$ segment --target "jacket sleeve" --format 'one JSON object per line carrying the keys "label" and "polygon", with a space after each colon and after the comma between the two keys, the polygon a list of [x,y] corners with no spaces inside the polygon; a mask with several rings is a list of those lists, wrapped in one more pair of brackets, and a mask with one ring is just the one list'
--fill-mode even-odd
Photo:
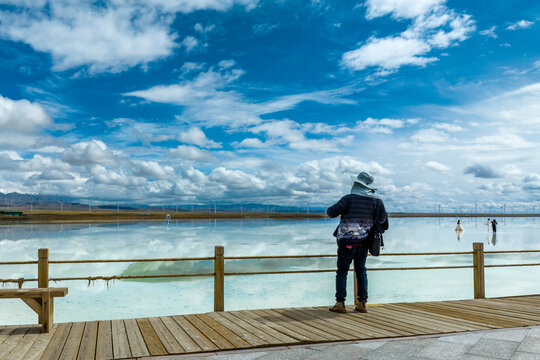
{"label": "jacket sleeve", "polygon": [[389,228],[388,215],[385,209],[384,204],[382,200],[380,200],[379,219],[381,223],[381,228],[383,231],[383,232]]}
{"label": "jacket sleeve", "polygon": [[346,211],[348,207],[348,203],[346,198],[342,197],[337,203],[329,207],[326,211],[327,215],[331,218],[334,218],[342,214]]}

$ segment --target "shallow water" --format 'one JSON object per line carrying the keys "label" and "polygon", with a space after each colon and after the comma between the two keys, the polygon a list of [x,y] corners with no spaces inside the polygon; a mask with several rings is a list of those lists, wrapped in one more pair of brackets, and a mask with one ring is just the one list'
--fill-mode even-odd
{"label": "shallow water", "polygon": [[[37,260],[37,248],[49,248],[51,260],[192,257],[213,256],[214,246],[223,245],[228,256],[311,254],[334,254],[336,250],[335,240],[331,235],[338,220],[264,220],[193,221],[173,222],[170,227],[163,223],[68,225],[0,225],[0,261]],[[213,309],[213,280],[210,276],[191,278],[103,282],[73,281],[59,282],[50,286],[65,286],[70,289],[67,297],[56,300],[55,317],[56,322],[125,318],[206,312]],[[540,218],[501,218],[496,236],[486,227],[486,218],[464,218],[462,223],[465,230],[459,240],[454,229],[457,218],[391,218],[389,231],[385,233],[385,247],[383,253],[472,251],[472,242],[483,242],[486,250],[511,250],[540,249]],[[225,280],[225,310],[256,308],[329,305],[333,302],[335,274],[331,273],[227,276]],[[473,296],[472,269],[446,270],[369,271],[369,303],[430,300],[467,299]],[[51,264],[50,277],[132,275],[213,272],[212,261],[170,262],[91,264]],[[531,267],[493,268],[486,269],[486,297],[540,293],[540,266]],[[226,271],[237,272],[335,268],[335,258],[295,259],[226,261]],[[368,259],[368,268],[418,266],[471,265],[472,255],[448,256],[385,256]],[[0,308],[0,324],[34,323],[37,317],[21,300],[2,300]],[[540,253],[523,254],[486,254],[486,264],[540,263]],[[0,266],[0,278],[36,278],[37,265]],[[36,287],[35,283],[25,283],[25,287]],[[353,291],[349,276],[349,294]],[[348,296],[347,303],[352,303],[352,297]]]}

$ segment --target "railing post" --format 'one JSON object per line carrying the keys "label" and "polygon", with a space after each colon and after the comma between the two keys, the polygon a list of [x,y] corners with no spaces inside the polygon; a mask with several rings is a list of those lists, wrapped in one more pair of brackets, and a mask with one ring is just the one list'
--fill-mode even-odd
{"label": "railing post", "polygon": [[215,246],[215,251],[214,266],[215,270],[214,281],[214,311],[224,311],[224,246]]}
{"label": "railing post", "polygon": [[484,248],[483,243],[473,243],[473,256],[474,278],[474,299],[485,299],[485,288],[484,265]]}
{"label": "railing post", "polygon": [[38,288],[49,288],[49,248],[43,248],[38,250]]}

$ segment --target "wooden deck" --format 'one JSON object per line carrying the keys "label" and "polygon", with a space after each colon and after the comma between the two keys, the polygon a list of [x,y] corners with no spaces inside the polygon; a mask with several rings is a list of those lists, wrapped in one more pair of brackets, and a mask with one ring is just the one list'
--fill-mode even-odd
{"label": "wooden deck", "polygon": [[314,343],[436,334],[488,329],[540,325],[540,295],[475,300],[384,304],[369,307],[367,315],[352,311],[346,314],[337,314],[329,312],[326,307],[253,310],[218,312],[192,315],[116,320],[65,323],[55,324],[50,334],[41,334],[39,325],[25,326],[0,326],[0,359],[118,359],[175,354],[210,352],[226,350]]}

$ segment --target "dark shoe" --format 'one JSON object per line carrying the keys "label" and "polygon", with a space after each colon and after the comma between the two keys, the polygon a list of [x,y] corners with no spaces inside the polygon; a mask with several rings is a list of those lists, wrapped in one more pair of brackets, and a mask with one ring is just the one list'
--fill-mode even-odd
{"label": "dark shoe", "polygon": [[336,302],[336,303],[333,307],[329,308],[329,311],[334,312],[341,313],[345,313],[347,312],[345,307],[344,302]]}
{"label": "dark shoe", "polygon": [[355,311],[361,312],[362,313],[367,313],[367,308],[366,303],[364,300],[363,302],[359,302],[355,307]]}

